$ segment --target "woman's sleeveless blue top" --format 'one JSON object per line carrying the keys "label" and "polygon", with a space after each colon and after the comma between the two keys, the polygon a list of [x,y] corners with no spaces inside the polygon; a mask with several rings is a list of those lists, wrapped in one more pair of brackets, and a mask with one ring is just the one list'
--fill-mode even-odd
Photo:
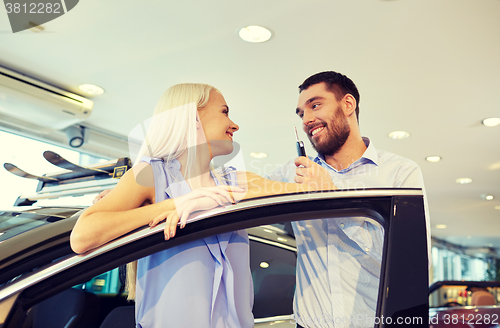
{"label": "woman's sleeveless blue top", "polygon": [[[254,321],[252,313],[253,299],[253,286],[250,270],[248,234],[243,230],[209,237],[165,250],[138,260],[138,266],[136,290],[136,328],[182,327],[197,328],[222,328],[253,327]],[[180,163],[176,160],[165,164],[164,160],[145,157],[143,161],[148,162],[153,168],[155,183],[155,203],[170,198],[174,198],[189,193],[191,189],[180,172]],[[234,167],[227,174],[235,175]],[[218,180],[214,179],[217,185]]]}

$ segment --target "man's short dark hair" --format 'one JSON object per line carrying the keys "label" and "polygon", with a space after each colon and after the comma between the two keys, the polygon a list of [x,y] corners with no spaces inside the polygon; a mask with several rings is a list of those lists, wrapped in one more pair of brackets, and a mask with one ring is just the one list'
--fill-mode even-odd
{"label": "man's short dark hair", "polygon": [[346,76],[336,72],[332,71],[324,71],[311,76],[304,81],[299,87],[299,93],[313,85],[324,82],[328,90],[335,94],[337,100],[339,101],[347,94],[351,94],[355,98],[356,102],[356,106],[355,110],[357,119],[359,125],[359,106],[360,98],[358,90],[356,86],[353,81]]}

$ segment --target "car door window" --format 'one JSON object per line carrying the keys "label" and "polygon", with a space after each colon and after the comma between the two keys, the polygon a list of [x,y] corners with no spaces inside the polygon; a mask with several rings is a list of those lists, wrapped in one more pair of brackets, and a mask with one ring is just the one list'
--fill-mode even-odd
{"label": "car door window", "polygon": [[329,324],[350,322],[354,319],[359,325],[369,324],[374,320],[379,290],[381,266],[384,241],[384,230],[381,224],[370,218],[362,216],[353,216],[292,222],[298,250],[297,273],[297,295],[296,306],[298,310],[298,315],[295,319],[301,326],[307,326],[315,323],[322,327]]}
{"label": "car door window", "polygon": [[250,239],[250,264],[254,287],[254,302],[253,313],[255,318],[263,318],[284,315],[289,315],[293,313],[292,304],[295,287],[295,278],[296,254],[293,248],[278,244],[271,244],[262,239],[256,240]]}

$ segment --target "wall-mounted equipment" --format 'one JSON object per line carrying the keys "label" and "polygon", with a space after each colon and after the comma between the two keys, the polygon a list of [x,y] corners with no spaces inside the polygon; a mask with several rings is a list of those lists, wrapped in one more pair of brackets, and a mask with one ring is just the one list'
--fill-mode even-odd
{"label": "wall-mounted equipment", "polygon": [[0,124],[4,124],[11,127],[24,129],[28,128],[33,129],[40,133],[47,133],[57,130],[61,130],[78,123],[88,118],[92,112],[93,102],[88,99],[10,70],[0,66]]}
{"label": "wall-mounted equipment", "polygon": [[68,144],[73,148],[77,148],[83,145],[84,141],[84,133],[85,129],[82,127],[75,126],[71,126],[67,128],[66,127],[65,132],[68,140]]}

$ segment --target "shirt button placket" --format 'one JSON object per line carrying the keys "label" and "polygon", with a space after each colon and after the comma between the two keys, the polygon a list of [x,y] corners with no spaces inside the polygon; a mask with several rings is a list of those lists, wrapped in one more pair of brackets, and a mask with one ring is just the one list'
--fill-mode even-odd
{"label": "shirt button placket", "polygon": [[[334,322],[336,317],[343,315],[344,311],[343,307],[342,282],[340,275],[340,270],[339,265],[340,261],[339,256],[340,255],[336,246],[338,237],[337,232],[339,225],[336,219],[328,219],[328,228],[327,235],[328,233],[327,243],[328,255],[327,266],[331,295],[330,303],[331,305],[331,311],[329,316]],[[338,326],[333,323],[334,328]]]}

